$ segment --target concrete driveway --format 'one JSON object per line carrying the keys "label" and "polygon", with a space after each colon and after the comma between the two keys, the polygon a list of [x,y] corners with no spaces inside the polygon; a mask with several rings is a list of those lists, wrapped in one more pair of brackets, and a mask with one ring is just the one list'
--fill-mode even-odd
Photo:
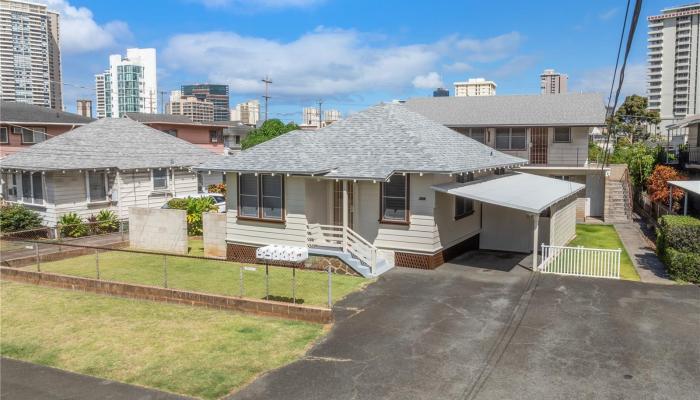
{"label": "concrete driveway", "polygon": [[622,399],[626,398],[695,399],[700,382],[700,288],[693,286],[663,286],[611,280],[574,278],[551,275],[533,275],[517,265],[531,265],[523,256],[496,253],[471,252],[433,272],[399,268],[391,271],[361,293],[353,294],[341,303],[336,311],[336,323],[327,337],[310,351],[305,358],[263,376],[230,398],[235,399],[283,398],[288,399],[496,399],[527,398],[552,399]]}

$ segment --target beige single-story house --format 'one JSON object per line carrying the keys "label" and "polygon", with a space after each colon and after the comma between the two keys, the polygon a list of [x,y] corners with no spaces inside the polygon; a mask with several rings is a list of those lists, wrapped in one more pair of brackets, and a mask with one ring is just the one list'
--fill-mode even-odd
{"label": "beige single-story house", "polygon": [[402,104],[379,104],[316,131],[293,131],[244,151],[235,157],[214,159],[194,169],[202,171],[219,171],[225,173],[228,188],[226,237],[229,259],[245,262],[254,261],[257,247],[273,244],[306,246],[312,255],[337,256],[364,276],[375,276],[395,266],[432,269],[468,249],[488,249],[519,252],[536,252],[541,243],[564,244],[575,236],[575,196],[584,186],[576,183],[512,171],[528,160],[503,153],[414,112]]}
{"label": "beige single-story house", "polygon": [[220,157],[203,148],[126,118],[105,118],[83,126],[32,146],[8,156],[1,161],[0,168],[3,200],[24,205],[38,212],[47,226],[54,226],[61,215],[74,212],[84,218],[96,214],[103,209],[113,210],[120,218],[128,218],[128,207],[160,207],[169,199],[176,196],[185,196],[198,193],[198,175],[190,168],[212,157]]}

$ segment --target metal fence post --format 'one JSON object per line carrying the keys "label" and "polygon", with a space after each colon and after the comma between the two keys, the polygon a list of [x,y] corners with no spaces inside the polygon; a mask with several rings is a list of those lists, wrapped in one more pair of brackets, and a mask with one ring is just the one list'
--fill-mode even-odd
{"label": "metal fence post", "polygon": [[266,300],[269,300],[269,269],[267,261],[266,263],[266,271],[265,269],[266,280],[265,284],[266,288]]}
{"label": "metal fence post", "polygon": [[100,276],[99,261],[99,250],[97,249],[95,249],[95,258],[96,272],[96,276],[97,280],[100,280]]}
{"label": "metal fence post", "polygon": [[119,231],[121,236],[121,240],[123,243],[124,239],[124,233],[125,235],[124,228],[124,222],[122,219],[119,223]]}
{"label": "metal fence post", "polygon": [[332,304],[332,281],[331,266],[329,262],[328,269],[328,307],[331,308]]}
{"label": "metal fence post", "polygon": [[165,255],[163,255],[163,264],[164,282],[164,287],[166,288],[168,287],[168,283],[167,264],[167,256]]}
{"label": "metal fence post", "polygon": [[35,242],[35,250],[37,265],[37,272],[41,272],[40,263],[40,262],[39,244],[36,242]]}
{"label": "metal fence post", "polygon": [[296,281],[295,274],[296,268],[294,267],[292,267],[292,292],[293,304],[295,304],[296,300],[295,292],[296,286]]}
{"label": "metal fence post", "polygon": [[244,293],[244,287],[243,268],[245,267],[240,266],[239,269],[239,297],[243,297]]}

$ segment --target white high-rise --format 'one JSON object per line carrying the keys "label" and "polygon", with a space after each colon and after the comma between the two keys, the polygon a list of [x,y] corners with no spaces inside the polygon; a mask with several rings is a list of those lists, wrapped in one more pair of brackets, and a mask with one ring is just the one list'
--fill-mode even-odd
{"label": "white high-rise", "polygon": [[242,103],[237,104],[235,108],[230,110],[230,119],[233,121],[239,121],[247,125],[252,126],[256,126],[260,118],[260,104],[258,100],[249,100],[249,101]]}
{"label": "white high-rise", "polygon": [[492,96],[496,95],[496,88],[497,86],[495,82],[486,80],[483,78],[471,78],[466,81],[460,82],[454,82],[454,92],[456,97],[475,96]]}
{"label": "white high-rise", "polygon": [[95,75],[96,97],[98,118],[111,117],[122,117],[126,112],[158,113],[158,99],[156,69],[156,51],[152,48],[141,49],[137,48],[129,48],[125,58],[118,54],[110,56],[110,68],[103,73]]}
{"label": "white high-rise", "polygon": [[23,102],[62,110],[62,97],[61,68],[59,44],[59,15],[47,9],[46,5],[26,1],[0,0],[0,98],[7,101]]}
{"label": "white high-rise", "polygon": [[648,17],[648,68],[647,91],[649,102],[648,109],[659,111],[662,121],[661,125],[666,126],[689,115],[700,113],[700,106],[698,102],[698,64],[700,37],[699,23],[700,19],[700,4],[695,4],[669,8],[662,10],[661,14]]}

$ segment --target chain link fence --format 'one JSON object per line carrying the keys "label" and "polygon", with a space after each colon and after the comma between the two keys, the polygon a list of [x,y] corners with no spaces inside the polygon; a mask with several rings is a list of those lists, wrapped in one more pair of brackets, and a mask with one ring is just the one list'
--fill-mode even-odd
{"label": "chain link fence", "polygon": [[330,307],[339,299],[363,286],[367,280],[361,277],[337,273],[329,266],[325,271],[300,267],[285,267],[260,264],[246,264],[211,258],[148,252],[118,248],[88,246],[65,242],[11,240],[11,244],[22,249],[21,257],[3,261],[3,265],[42,272],[53,273],[115,282],[154,286],[196,292],[246,298],[262,299],[316,306]]}

